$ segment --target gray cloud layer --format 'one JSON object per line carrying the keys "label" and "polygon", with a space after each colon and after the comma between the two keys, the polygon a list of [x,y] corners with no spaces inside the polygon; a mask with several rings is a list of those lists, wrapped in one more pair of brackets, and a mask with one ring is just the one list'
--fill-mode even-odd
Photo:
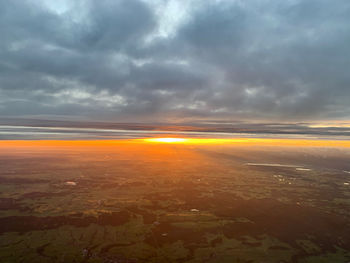
{"label": "gray cloud layer", "polygon": [[74,1],[46,1],[0,0],[0,116],[39,116],[69,118],[100,119],[114,121],[148,121],[201,120],[206,119],[291,121],[333,119],[350,119],[350,2],[346,0],[303,0],[198,1],[163,0],[143,1],[130,0]]}

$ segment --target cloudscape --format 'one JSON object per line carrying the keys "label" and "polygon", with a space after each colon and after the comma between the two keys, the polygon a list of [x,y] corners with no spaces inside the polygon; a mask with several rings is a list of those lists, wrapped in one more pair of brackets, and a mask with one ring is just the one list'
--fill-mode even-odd
{"label": "cloudscape", "polygon": [[175,122],[179,120],[194,121],[230,121],[234,120],[291,122],[302,121],[348,120],[350,115],[350,44],[350,3],[346,0],[331,1],[323,0],[290,0],[286,1],[256,0],[247,1],[231,0],[202,1],[196,0],[181,1],[171,0],[106,0],[98,1],[0,0],[0,116],[5,117],[136,122],[140,121]]}
{"label": "cloudscape", "polygon": [[0,0],[0,261],[15,263],[237,263],[350,263],[350,0]]}

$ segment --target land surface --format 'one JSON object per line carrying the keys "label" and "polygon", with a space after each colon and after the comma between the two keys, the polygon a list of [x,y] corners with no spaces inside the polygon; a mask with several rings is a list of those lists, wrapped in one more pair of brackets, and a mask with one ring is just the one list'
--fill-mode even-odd
{"label": "land surface", "polygon": [[222,144],[182,144],[150,143],[137,140],[104,143],[62,142],[0,142],[0,262],[120,262],[306,262],[350,262],[350,147],[286,146],[236,143]]}

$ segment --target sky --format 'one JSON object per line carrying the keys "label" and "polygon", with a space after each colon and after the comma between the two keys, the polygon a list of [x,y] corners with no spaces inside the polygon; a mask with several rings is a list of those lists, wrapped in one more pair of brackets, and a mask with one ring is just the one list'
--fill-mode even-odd
{"label": "sky", "polygon": [[346,122],[350,120],[350,1],[346,0],[201,0],[60,0],[0,0],[0,117],[123,122],[229,122],[234,121],[259,122]]}

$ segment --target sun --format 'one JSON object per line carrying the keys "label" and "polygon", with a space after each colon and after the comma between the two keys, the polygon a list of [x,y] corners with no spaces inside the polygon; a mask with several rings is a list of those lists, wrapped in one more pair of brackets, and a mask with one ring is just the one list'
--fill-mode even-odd
{"label": "sun", "polygon": [[150,139],[145,139],[145,141],[152,142],[171,143],[180,143],[185,142],[189,139],[183,138],[148,138]]}

